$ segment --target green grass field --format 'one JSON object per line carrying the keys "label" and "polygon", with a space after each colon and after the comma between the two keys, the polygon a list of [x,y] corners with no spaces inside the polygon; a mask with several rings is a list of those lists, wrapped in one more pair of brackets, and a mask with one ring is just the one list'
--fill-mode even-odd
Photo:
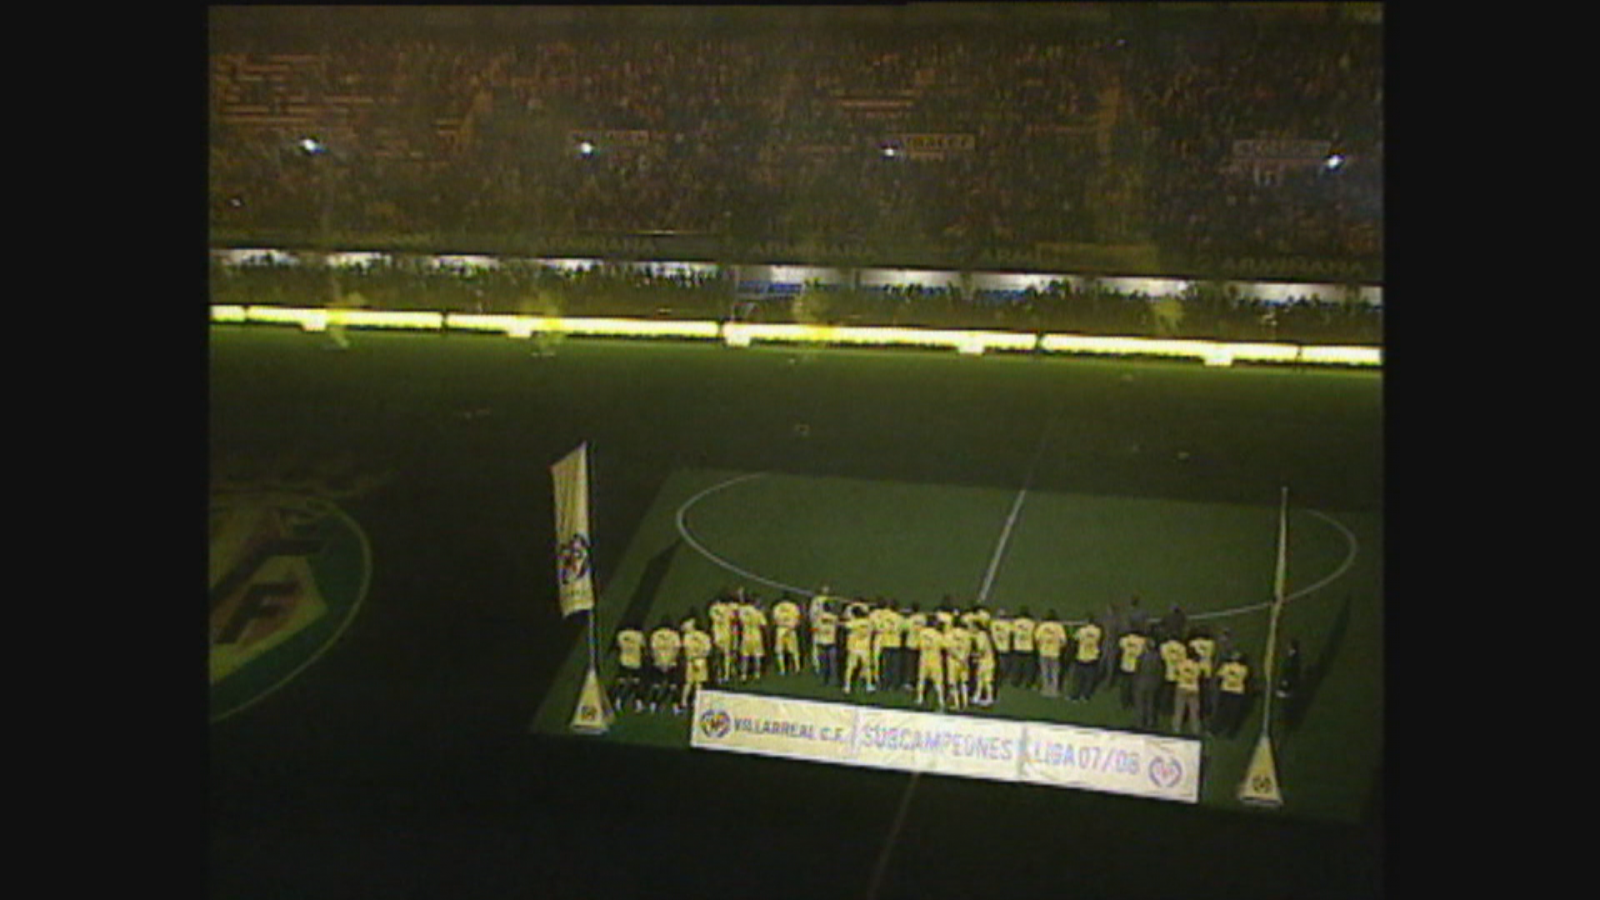
{"label": "green grass field", "polygon": [[[882,596],[932,609],[948,594],[965,607],[983,596],[990,607],[1054,612],[1066,622],[1102,611],[1108,602],[1137,594],[1156,614],[1178,601],[1196,622],[1231,630],[1237,645],[1259,662],[1265,642],[1275,558],[1278,510],[1272,498],[1258,506],[1165,500],[780,474],[684,471],[666,482],[601,598],[599,619],[603,646],[624,618],[647,627],[704,612],[705,601],[735,584],[772,599],[785,590],[804,597],[822,585],[853,596]],[[1298,815],[1358,819],[1381,757],[1381,683],[1374,665],[1381,642],[1380,571],[1381,522],[1373,515],[1297,510],[1290,518],[1291,602],[1281,625],[1319,658],[1324,674],[1315,703],[1283,749],[1280,774]],[[968,713],[1126,730],[1134,725],[1110,691],[1102,689],[1088,705],[1072,705],[1019,688],[1003,689],[995,708]],[[1203,802],[1231,807],[1260,718],[1258,704],[1239,738],[1206,740]],[[608,739],[679,748],[688,746],[688,718],[621,711]],[[588,656],[582,645],[570,657],[539,716],[537,728],[550,734],[566,731]],[[768,676],[734,689],[843,702],[846,697],[809,674]],[[854,702],[910,708],[909,695],[856,695]]]}
{"label": "green grass field", "polygon": [[[1000,865],[1021,897],[1065,890],[1099,896],[1368,897],[1378,873],[1373,812],[1382,806],[1384,376],[1373,372],[1201,367],[1182,363],[941,353],[566,340],[548,357],[504,337],[353,332],[348,353],[293,328],[214,326],[209,330],[208,438],[213,479],[237,472],[279,473],[344,460],[378,487],[341,503],[371,544],[372,580],[364,604],[338,641],[286,686],[210,729],[211,892],[233,898],[283,896],[755,896],[781,874],[795,896],[862,896],[885,853],[884,897],[989,896]],[[696,605],[742,578],[682,538],[678,512],[703,551],[765,581],[814,589],[822,584],[927,605],[980,593],[1019,490],[1028,489],[990,583],[989,604],[1051,608],[1067,619],[1138,590],[1152,608],[1175,600],[1232,627],[1241,646],[1258,656],[1272,575],[1278,490],[1291,488],[1288,634],[1300,638],[1309,663],[1305,720],[1277,755],[1287,806],[1278,813],[1245,812],[1230,800],[1247,744],[1208,746],[1201,806],[963,778],[923,777],[911,796],[905,774],[684,749],[685,719],[624,717],[606,737],[572,736],[566,726],[585,649],[582,617],[561,618],[556,599],[550,465],[584,440],[591,445],[594,559],[606,635],[630,607],[653,616]],[[1107,695],[1074,708],[1004,689],[992,715],[1124,727]],[[764,680],[759,689],[841,700],[803,677]],[[698,862],[710,851],[727,860],[708,891]]]}

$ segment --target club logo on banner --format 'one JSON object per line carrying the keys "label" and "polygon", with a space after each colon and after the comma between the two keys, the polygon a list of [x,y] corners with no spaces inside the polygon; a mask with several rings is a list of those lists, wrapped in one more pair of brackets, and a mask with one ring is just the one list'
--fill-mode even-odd
{"label": "club logo on banner", "polygon": [[1151,760],[1149,767],[1149,775],[1153,784],[1160,788],[1171,788],[1182,780],[1184,769],[1181,762],[1171,757],[1163,757],[1159,756]]}
{"label": "club logo on banner", "polygon": [[590,561],[588,535],[580,533],[575,535],[561,546],[558,551],[558,577],[560,585],[568,585],[588,574]]}
{"label": "club logo on banner", "polygon": [[717,709],[711,709],[702,714],[699,719],[701,730],[706,737],[714,739],[725,738],[732,730],[732,718],[725,710]]}
{"label": "club logo on banner", "polygon": [[693,747],[858,766],[1084,789],[1193,803],[1199,802],[1201,746],[1198,741],[1044,723],[884,709],[705,689],[698,693],[690,743]]}

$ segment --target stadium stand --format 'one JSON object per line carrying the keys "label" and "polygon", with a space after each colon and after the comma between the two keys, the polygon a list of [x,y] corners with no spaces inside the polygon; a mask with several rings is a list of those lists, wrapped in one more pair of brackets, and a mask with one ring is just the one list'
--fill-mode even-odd
{"label": "stadium stand", "polygon": [[[761,261],[756,248],[840,247],[863,263],[964,265],[1009,254],[1022,266],[1053,271],[1106,247],[1152,274],[1217,278],[1274,276],[1372,284],[1382,279],[1382,62],[1375,24],[1320,3],[1288,16],[1222,4],[1216,10],[1115,15],[1012,28],[734,28],[602,30],[560,20],[519,30],[376,28],[218,31],[211,54],[211,223],[216,243],[550,253],[550,247],[578,237],[652,235],[696,243],[700,259]],[[1061,308],[1090,309],[1076,294],[1034,291],[1037,296],[986,299],[988,311],[1040,319]],[[902,319],[907,301],[934,321],[948,319],[929,298],[901,294],[894,303],[863,295],[829,304],[866,318]],[[1292,305],[1273,318],[1344,330],[1348,323]],[[596,276],[561,276],[569,295]],[[313,135],[328,152],[309,153],[297,142]],[[1106,327],[1133,327],[1118,313]]]}

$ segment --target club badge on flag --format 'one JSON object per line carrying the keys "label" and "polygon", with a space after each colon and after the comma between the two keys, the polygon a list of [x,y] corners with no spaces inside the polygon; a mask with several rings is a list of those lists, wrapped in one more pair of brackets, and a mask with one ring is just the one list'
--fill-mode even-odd
{"label": "club badge on flag", "polygon": [[1270,739],[1266,734],[1261,734],[1253,754],[1245,778],[1238,787],[1237,797],[1242,802],[1253,805],[1279,808],[1283,802],[1279,787]]}
{"label": "club badge on flag", "polygon": [[556,522],[556,555],[560,605],[564,616],[594,608],[594,596],[590,560],[587,448],[586,442],[550,468],[553,476]]}
{"label": "club badge on flag", "polygon": [[613,714],[604,692],[601,688],[596,670],[591,667],[587,671],[583,687],[580,693],[571,724],[572,730],[599,733],[605,732],[612,722]]}

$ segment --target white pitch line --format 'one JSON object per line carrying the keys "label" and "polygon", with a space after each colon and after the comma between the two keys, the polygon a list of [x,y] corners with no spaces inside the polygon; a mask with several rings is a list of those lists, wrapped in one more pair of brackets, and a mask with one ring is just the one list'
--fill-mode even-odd
{"label": "white pitch line", "polygon": [[978,594],[976,602],[980,605],[986,603],[1001,561],[1023,504],[1048,441],[1048,437],[1055,420],[1054,415],[1046,424],[1021,487],[1005,522]]}
{"label": "white pitch line", "polygon": [[713,553],[695,538],[688,528],[686,518],[689,509],[705,497],[722,489],[768,474],[759,472],[736,477],[703,490],[685,501],[678,509],[676,515],[676,528],[683,540],[699,553],[714,564],[745,579],[808,598],[814,595],[814,591],[773,580],[748,571]]}
{"label": "white pitch line", "polygon": [[[1284,599],[1285,604],[1312,594],[1340,578],[1352,567],[1359,552],[1359,542],[1353,533],[1342,523],[1330,516],[1317,510],[1309,509],[1306,512],[1331,524],[1341,532],[1346,541],[1347,553],[1341,563],[1333,572],[1314,583],[1289,594]],[[1266,601],[1261,603],[1219,611],[1198,614],[1191,617],[1196,620],[1216,619],[1268,609],[1273,605],[1273,601]]]}
{"label": "white pitch line", "polygon": [[1027,486],[1019,491],[1006,520],[977,596],[977,603],[981,605],[987,602],[987,598],[992,586],[1011,534],[1027,494]]}
{"label": "white pitch line", "polygon": [[[1054,422],[1053,416],[1046,424],[1023,484],[1012,505],[991,558],[977,598],[977,605],[985,604],[1011,535],[1047,442],[1049,433]],[[903,827],[911,799],[919,783],[920,770],[913,770],[904,791],[888,836],[875,865],[867,896],[869,900],[876,900],[893,851]]]}
{"label": "white pitch line", "polygon": [[[713,553],[689,531],[686,519],[688,511],[702,499],[727,487],[763,476],[769,473],[752,473],[732,478],[700,491],[682,504],[676,514],[677,530],[686,543],[712,563],[745,579],[804,597],[814,596],[815,591],[774,580],[749,571]],[[1346,556],[1334,571],[1312,584],[1291,593],[1284,598],[1286,603],[1303,598],[1320,590],[1343,576],[1353,565],[1359,553],[1359,542],[1353,533],[1337,519],[1317,510],[1304,511],[1333,525],[1345,538],[1347,549]],[[1015,500],[990,563],[979,597],[980,604],[987,598],[1012,529],[1019,515],[1027,490],[1024,486]],[[1191,617],[1196,620],[1211,620],[1246,614],[1270,608],[1272,601],[1196,614]],[[1079,624],[1074,619],[1063,624]]]}

